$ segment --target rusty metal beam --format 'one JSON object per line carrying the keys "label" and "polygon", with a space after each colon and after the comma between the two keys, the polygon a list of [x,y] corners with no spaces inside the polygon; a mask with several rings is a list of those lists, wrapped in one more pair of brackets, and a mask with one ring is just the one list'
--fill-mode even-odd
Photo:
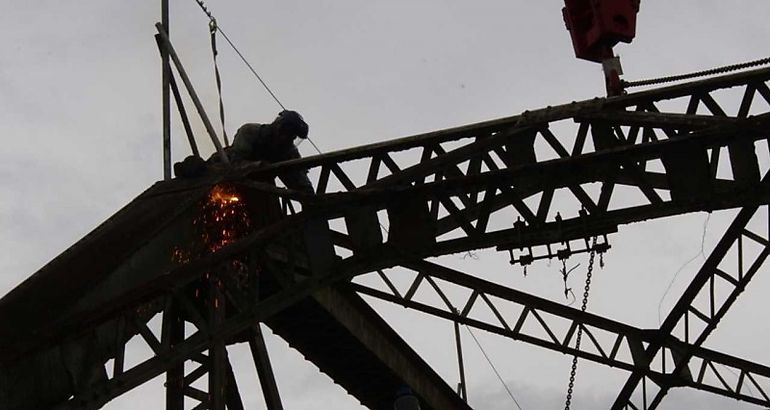
{"label": "rusty metal beam", "polygon": [[256,324],[250,328],[250,336],[248,342],[256,368],[263,395],[267,408],[277,410],[283,410],[282,403],[264,339],[259,324]]}
{"label": "rusty metal beam", "polygon": [[374,311],[359,297],[345,288],[322,288],[313,294],[313,298],[353,335],[386,366],[397,375],[420,397],[423,409],[471,409],[440,376]]}

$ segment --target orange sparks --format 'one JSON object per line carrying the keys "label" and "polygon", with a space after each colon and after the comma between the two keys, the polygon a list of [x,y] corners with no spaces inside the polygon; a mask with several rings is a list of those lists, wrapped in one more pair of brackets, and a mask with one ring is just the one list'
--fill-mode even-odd
{"label": "orange sparks", "polygon": [[237,191],[230,185],[217,185],[211,191],[207,201],[204,205],[199,221],[205,231],[201,236],[204,240],[205,247],[208,252],[213,253],[249,233],[251,226],[251,222],[246,207]]}
{"label": "orange sparks", "polygon": [[[232,185],[223,184],[213,187],[206,198],[200,203],[200,207],[192,222],[192,228],[193,236],[191,242],[173,248],[171,258],[174,263],[184,264],[209,254],[215,253],[225,247],[252,233],[253,227],[246,202]],[[204,274],[195,286],[194,295],[196,299],[207,298],[205,289],[211,273],[209,272]],[[236,281],[238,271],[245,271],[245,265],[234,259],[233,264],[234,270],[229,270],[230,274],[236,273]],[[221,301],[215,299],[212,303],[215,308],[224,307]]]}
{"label": "orange sparks", "polygon": [[234,186],[226,184],[214,186],[200,206],[200,211],[193,221],[193,226],[195,234],[194,240],[187,246],[176,247],[172,252],[172,260],[177,263],[186,263],[198,257],[215,252],[249,234],[252,230],[252,223],[248,213],[248,209],[245,202]]}
{"label": "orange sparks", "polygon": [[209,197],[209,203],[218,203],[224,205],[240,201],[240,198],[235,191],[225,186],[217,185],[211,190]]}

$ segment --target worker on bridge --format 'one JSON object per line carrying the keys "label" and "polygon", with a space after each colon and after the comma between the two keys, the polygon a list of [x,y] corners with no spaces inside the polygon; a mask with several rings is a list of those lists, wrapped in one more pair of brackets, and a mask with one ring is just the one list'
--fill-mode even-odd
{"label": "worker on bridge", "polygon": [[[272,163],[301,158],[295,143],[308,138],[309,126],[300,114],[295,111],[285,110],[280,112],[271,124],[248,123],[241,126],[236,133],[232,146],[227,148],[226,152],[230,161],[264,161]],[[306,169],[296,169],[287,171],[279,176],[287,188],[294,189],[310,193],[314,192],[313,186],[308,178]]]}
{"label": "worker on bridge", "polygon": [[[248,123],[241,126],[236,133],[232,145],[223,149],[231,163],[236,163],[246,161],[263,161],[272,163],[301,158],[295,143],[308,138],[309,127],[300,114],[295,111],[285,110],[280,112],[273,122],[268,124]],[[195,177],[205,174],[208,170],[221,164],[221,159],[218,153],[214,153],[206,162],[196,156],[187,157],[184,161],[175,164],[175,174],[179,177]],[[278,176],[287,188],[314,194],[314,189],[307,175],[307,169],[301,168],[295,168],[283,172]]]}

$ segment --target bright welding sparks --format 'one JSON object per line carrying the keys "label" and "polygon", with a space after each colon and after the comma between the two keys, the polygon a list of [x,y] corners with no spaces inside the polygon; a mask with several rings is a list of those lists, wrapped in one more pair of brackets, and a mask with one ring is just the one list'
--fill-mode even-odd
{"label": "bright welding sparks", "polygon": [[234,187],[227,185],[217,185],[210,192],[206,199],[202,204],[198,215],[193,221],[195,238],[189,247],[178,247],[173,250],[172,259],[178,263],[186,263],[201,256],[215,252],[249,234],[252,229],[252,223],[245,203]]}
{"label": "bright welding sparks", "polygon": [[[216,252],[240,239],[245,237],[253,231],[253,225],[246,204],[233,185],[217,185],[210,191],[208,195],[200,204],[197,216],[192,220],[193,236],[188,244],[175,247],[172,251],[171,260],[180,265]],[[211,272],[206,272],[200,279],[193,284],[192,295],[195,300],[200,300],[216,309],[224,306],[218,297],[213,297],[209,292]],[[226,274],[239,286],[245,286],[247,273],[246,266],[240,259],[235,258],[230,261],[229,266],[217,273]],[[221,288],[223,283],[220,281],[215,285]]]}
{"label": "bright welding sparks", "polygon": [[234,190],[228,188],[223,186],[217,185],[212,190],[209,196],[209,202],[213,202],[223,204],[225,205],[240,201],[240,198]]}
{"label": "bright welding sparks", "polygon": [[249,233],[251,229],[251,222],[245,205],[234,188],[226,185],[217,185],[211,191],[198,221],[204,232],[203,238],[209,253],[215,252]]}

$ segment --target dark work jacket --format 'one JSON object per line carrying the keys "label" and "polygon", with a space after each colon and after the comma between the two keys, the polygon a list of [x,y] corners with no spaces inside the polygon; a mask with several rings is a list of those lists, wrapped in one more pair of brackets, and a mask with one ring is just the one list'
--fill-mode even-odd
{"label": "dark work jacket", "polygon": [[301,157],[292,140],[286,140],[282,144],[280,139],[276,137],[276,127],[271,124],[263,124],[252,123],[241,126],[235,134],[232,146],[228,150],[228,155],[231,160],[265,161],[270,162],[278,162]]}
{"label": "dark work jacket", "polygon": [[[228,158],[232,161],[265,161],[271,163],[300,158],[300,154],[291,139],[282,140],[276,137],[276,128],[271,124],[259,124],[254,123],[241,126],[235,135],[232,146],[227,149]],[[314,194],[313,186],[308,177],[306,169],[296,168],[282,173],[279,177],[288,188]]]}

